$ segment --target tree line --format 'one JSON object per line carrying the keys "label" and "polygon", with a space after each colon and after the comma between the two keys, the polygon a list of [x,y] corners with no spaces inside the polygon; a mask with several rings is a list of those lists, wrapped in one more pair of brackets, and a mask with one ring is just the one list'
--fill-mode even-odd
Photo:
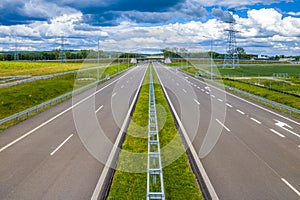
{"label": "tree line", "polygon": [[[187,56],[193,58],[203,58],[212,56],[215,59],[224,59],[225,55],[217,52],[212,51],[204,52],[187,52],[189,51],[185,48],[180,48],[174,47],[172,48],[166,48],[161,50],[163,53],[164,57],[177,58],[186,58]],[[254,57],[256,57],[259,55],[251,54],[247,54],[244,48],[240,47],[237,47],[234,52],[227,52],[230,54],[236,53],[241,60],[244,59],[250,59]],[[274,56],[270,56],[269,59],[272,60],[278,60],[281,58],[286,58],[286,56],[284,55],[276,55]],[[297,60],[299,60],[299,56],[287,56],[290,58],[294,58]]]}

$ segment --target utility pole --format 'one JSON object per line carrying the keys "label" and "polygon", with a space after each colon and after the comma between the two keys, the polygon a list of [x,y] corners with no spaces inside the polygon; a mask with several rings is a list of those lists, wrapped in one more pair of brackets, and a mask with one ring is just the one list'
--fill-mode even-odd
{"label": "utility pole", "polygon": [[188,69],[189,64],[188,59],[189,59],[188,52],[188,48],[186,51],[187,60],[186,58],[186,66]]}
{"label": "utility pole", "polygon": [[212,37],[204,36],[202,37],[210,39],[210,78],[212,81],[213,77],[213,57],[212,53],[213,49],[213,38]]}
{"label": "utility pole", "polygon": [[118,63],[118,73],[120,70],[120,65],[119,58],[120,56],[118,52],[117,55],[118,59],[117,57]]}

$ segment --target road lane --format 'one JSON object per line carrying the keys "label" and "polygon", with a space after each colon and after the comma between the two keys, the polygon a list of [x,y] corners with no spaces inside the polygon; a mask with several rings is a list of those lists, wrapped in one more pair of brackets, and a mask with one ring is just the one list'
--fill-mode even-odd
{"label": "road lane", "polygon": [[[222,112],[218,112],[223,106],[227,106],[225,122],[219,121],[231,131],[230,133],[224,128],[217,144],[207,157],[201,159],[206,170],[220,199],[299,199],[298,194],[282,180],[285,180],[298,191],[300,187],[300,166],[299,139],[296,135],[289,134],[288,139],[284,140],[270,132],[270,127],[277,130],[280,128],[287,133],[295,132],[300,133],[299,125],[291,120],[273,114],[233,96],[229,95],[219,90],[204,83],[189,77],[173,69],[167,69],[156,64],[158,73],[161,78],[164,85],[175,94],[172,95],[171,101],[181,101],[181,96],[177,94],[177,90],[188,88],[187,83],[192,87],[197,96],[197,100],[200,104],[199,108],[201,116],[200,123],[188,114],[182,113],[181,118],[187,130],[190,123],[199,124],[199,129],[196,136],[193,141],[194,148],[199,152],[210,123],[214,127],[221,124],[214,120],[218,115],[222,116]],[[182,110],[189,109],[190,104],[182,103],[180,108],[176,107],[176,110]],[[171,76],[177,82],[184,80],[185,85],[176,86],[170,79]],[[287,124],[284,128],[277,126],[275,119]],[[213,109],[211,105],[216,108],[216,113],[211,112]],[[212,97],[206,93],[213,94],[216,98]],[[192,92],[187,91],[186,97]],[[189,120],[189,125],[185,122]],[[195,97],[190,96],[191,100]]]}
{"label": "road lane", "polygon": [[[64,113],[52,121],[37,129],[30,135],[22,139],[0,153],[0,199],[88,199],[91,197],[104,165],[94,158],[84,146],[78,135],[74,120],[74,114],[71,110]],[[116,111],[119,116],[125,116],[124,110],[128,109],[128,105],[124,102],[130,102],[132,96],[136,91],[136,87],[140,82],[145,71],[146,66],[133,68],[121,78],[117,77],[113,78],[99,87],[101,91],[96,94],[93,108],[99,122],[107,134],[107,138],[113,142],[116,138],[119,130],[118,124],[114,121],[114,117],[112,113],[111,100],[116,84],[124,84],[124,90],[128,87],[127,92],[118,98],[118,94],[114,97],[125,109]],[[72,99],[65,102],[2,132],[0,136],[1,148],[53,117],[67,109],[72,105]],[[77,102],[92,94],[95,90],[91,89],[75,98]],[[59,144],[61,144],[66,141],[52,156],[50,154],[55,151]],[[127,82],[132,76],[136,77],[128,85]],[[95,111],[103,104],[103,106],[96,114]]]}

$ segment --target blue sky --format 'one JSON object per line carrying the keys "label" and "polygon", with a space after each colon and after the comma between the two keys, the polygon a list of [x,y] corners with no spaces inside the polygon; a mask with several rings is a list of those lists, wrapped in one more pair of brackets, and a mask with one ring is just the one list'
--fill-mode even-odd
{"label": "blue sky", "polygon": [[170,0],[166,1],[160,0],[92,0],[87,1],[69,0],[1,0],[0,5],[0,51],[13,50],[17,45],[19,50],[51,50],[60,47],[60,36],[66,37],[66,49],[96,49],[99,38],[102,50],[111,51],[118,51],[159,52],[160,49],[168,47],[186,48],[190,51],[208,51],[211,38],[214,42],[214,51],[225,52],[226,48],[225,42],[227,37],[224,29],[228,28],[228,22],[236,22],[235,27],[239,32],[237,36],[237,45],[245,48],[248,53],[275,55],[275,54],[300,55],[300,0],[289,0],[285,1],[277,0],[229,0],[225,1],[215,0]]}

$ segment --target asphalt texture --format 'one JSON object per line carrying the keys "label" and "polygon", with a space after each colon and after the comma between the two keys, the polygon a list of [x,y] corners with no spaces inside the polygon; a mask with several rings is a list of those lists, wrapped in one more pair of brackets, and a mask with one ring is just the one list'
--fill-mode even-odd
{"label": "asphalt texture", "polygon": [[[133,97],[144,75],[147,65],[141,64],[127,72],[111,79],[95,88],[89,90],[42,113],[20,123],[0,133],[0,199],[20,199],[24,200],[41,199],[65,199],[75,200],[90,199],[92,195],[102,171],[105,162],[118,135],[122,123],[127,113]],[[102,141],[109,141],[107,146]],[[99,127],[95,130],[93,126]],[[98,133],[102,130],[102,134]]]}
{"label": "asphalt texture", "polygon": [[228,93],[223,90],[210,85],[187,75],[174,68],[168,68],[159,63],[155,63],[156,70],[179,116],[202,163],[214,188],[219,198],[223,200],[238,200],[267,199],[278,200],[287,199],[292,200],[300,199],[300,125],[299,120],[293,119],[278,112]]}

